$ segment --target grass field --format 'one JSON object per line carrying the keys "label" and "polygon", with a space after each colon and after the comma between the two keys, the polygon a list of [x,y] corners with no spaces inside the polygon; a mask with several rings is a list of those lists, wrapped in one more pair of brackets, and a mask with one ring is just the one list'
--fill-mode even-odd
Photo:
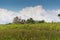
{"label": "grass field", "polygon": [[12,24],[0,25],[0,40],[60,40],[60,23],[41,23],[37,24]]}

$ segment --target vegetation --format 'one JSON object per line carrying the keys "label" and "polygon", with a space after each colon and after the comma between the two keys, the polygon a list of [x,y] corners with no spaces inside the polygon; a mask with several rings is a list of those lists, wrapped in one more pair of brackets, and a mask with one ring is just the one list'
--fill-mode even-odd
{"label": "vegetation", "polygon": [[25,22],[24,18],[23,21],[21,18],[17,17],[15,17],[13,21],[13,23],[19,24],[18,23],[24,24]]}
{"label": "vegetation", "polygon": [[27,23],[35,23],[35,19],[34,21],[31,17],[30,19],[27,19]]}
{"label": "vegetation", "polygon": [[60,18],[60,14],[58,14],[59,19]]}
{"label": "vegetation", "polygon": [[32,18],[30,18],[26,20],[22,19],[18,17],[15,17],[13,21],[13,23],[19,24],[18,23],[22,24],[33,23],[31,24],[38,23],[44,23],[46,21],[43,20],[37,21]]}
{"label": "vegetation", "polygon": [[38,21],[38,23],[45,23],[45,21],[43,19],[42,21]]}
{"label": "vegetation", "polygon": [[[37,21],[31,18],[30,18],[26,20],[21,19],[17,17],[15,17],[13,21],[13,23],[6,24],[4,25],[0,25],[0,40],[60,40],[60,23],[56,23],[52,22],[53,23],[47,23],[43,20]],[[60,13],[58,16],[60,17]]]}
{"label": "vegetation", "polygon": [[60,23],[52,23],[54,24],[50,23],[38,23],[36,24],[12,24],[0,25],[0,40],[60,40]]}
{"label": "vegetation", "polygon": [[57,15],[60,17],[60,14]]}

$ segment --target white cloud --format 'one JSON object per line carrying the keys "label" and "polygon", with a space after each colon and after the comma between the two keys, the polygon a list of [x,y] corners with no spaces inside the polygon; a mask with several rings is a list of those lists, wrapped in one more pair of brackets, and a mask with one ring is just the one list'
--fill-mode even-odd
{"label": "white cloud", "polygon": [[24,8],[21,10],[20,11],[20,15],[21,13],[24,17],[23,18],[27,17],[25,18],[27,18],[31,17],[36,20],[44,20],[48,22],[54,21],[55,22],[59,21],[58,14],[60,13],[60,9],[56,10],[46,10],[40,5],[33,7],[28,7]]}
{"label": "white cloud", "polygon": [[36,20],[36,19],[39,20],[43,19],[42,13],[46,12],[45,11],[42,7],[43,6],[38,6],[40,5],[33,7],[28,7],[24,8],[18,12],[23,15],[25,16],[22,18],[26,17],[27,18],[31,17]]}
{"label": "white cloud", "polygon": [[28,7],[24,8],[21,10],[18,11],[20,12],[16,12],[5,9],[0,8],[0,24],[5,23],[7,23],[12,22],[14,17],[17,16],[22,17],[24,19],[30,18],[31,17],[36,20],[43,20],[48,21],[52,21],[52,20],[56,22],[60,20],[59,19],[57,15],[60,13],[60,9],[56,10],[47,10],[47,11],[40,5],[39,5],[32,7]]}
{"label": "white cloud", "polygon": [[0,24],[5,23],[13,22],[12,21],[15,16],[16,16],[16,12],[10,11],[6,9],[1,9],[0,7]]}
{"label": "white cloud", "polygon": [[47,16],[45,18],[46,21],[50,22],[51,21],[58,22],[59,20],[58,13],[59,15],[58,11],[60,10],[50,10],[46,11],[47,13],[46,12]]}

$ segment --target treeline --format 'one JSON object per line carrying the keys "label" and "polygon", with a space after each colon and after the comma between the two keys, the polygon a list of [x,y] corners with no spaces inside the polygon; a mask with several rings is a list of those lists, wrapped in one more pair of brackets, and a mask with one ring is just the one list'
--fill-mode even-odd
{"label": "treeline", "polygon": [[37,21],[32,18],[30,18],[26,20],[22,19],[18,17],[14,17],[13,22],[14,23],[21,23],[22,24],[31,23],[35,24],[33,23],[44,23],[46,21],[43,20]]}

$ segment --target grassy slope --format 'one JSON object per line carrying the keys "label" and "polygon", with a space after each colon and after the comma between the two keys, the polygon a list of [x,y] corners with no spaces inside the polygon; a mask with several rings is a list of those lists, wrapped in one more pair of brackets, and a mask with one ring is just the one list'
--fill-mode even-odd
{"label": "grassy slope", "polygon": [[38,24],[12,24],[4,25],[0,25],[0,40],[60,40],[60,23],[52,23],[54,24],[50,23],[42,23]]}

